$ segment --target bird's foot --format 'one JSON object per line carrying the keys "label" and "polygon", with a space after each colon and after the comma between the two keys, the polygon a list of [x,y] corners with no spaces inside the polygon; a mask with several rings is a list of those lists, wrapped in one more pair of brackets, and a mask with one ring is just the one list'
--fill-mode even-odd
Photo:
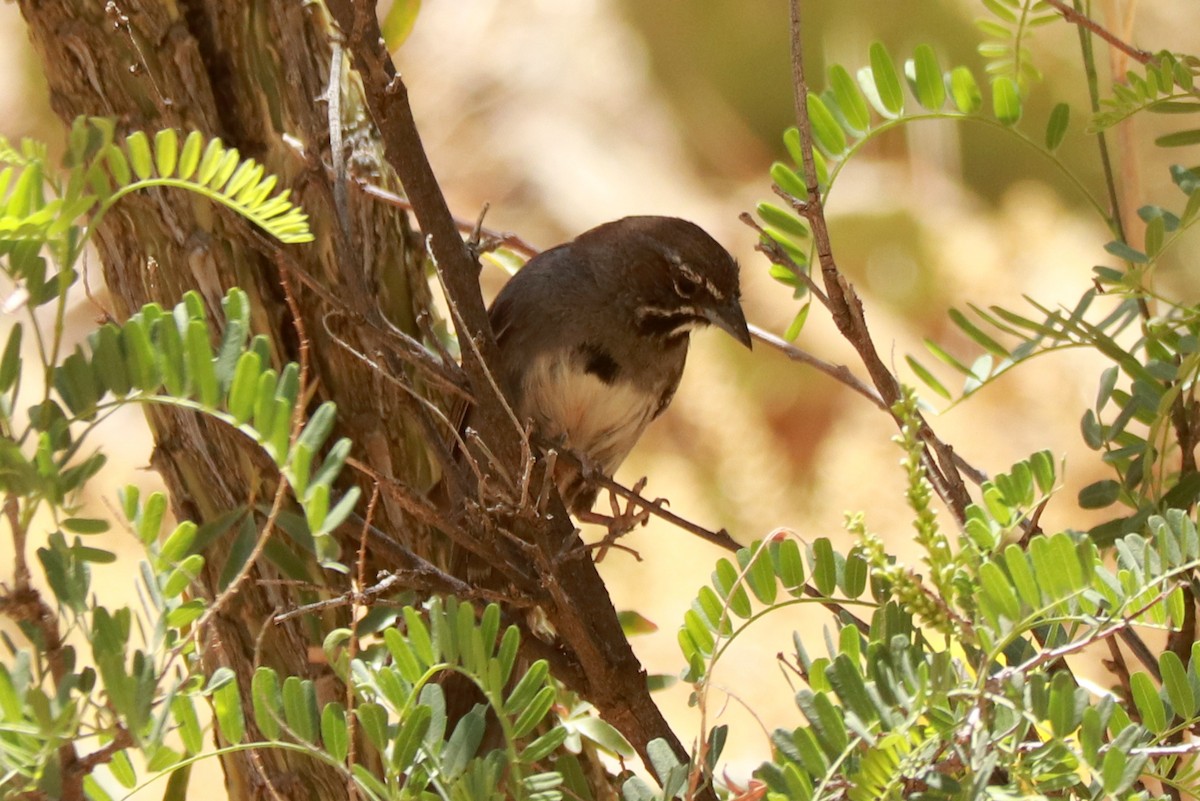
{"label": "bird's foot", "polygon": [[[660,506],[666,500],[660,498],[648,505],[639,505],[638,501],[630,498],[622,508],[620,496],[616,492],[609,490],[611,516],[592,511],[582,512],[576,515],[579,521],[604,526],[607,530],[606,536],[600,541],[588,546],[594,553],[594,562],[601,562],[605,557],[609,549],[614,547],[632,554],[640,562],[642,557],[633,549],[619,544],[618,540],[637,527],[646,525],[652,512],[652,508]],[[633,495],[640,495],[648,480],[643,476],[632,488]]]}

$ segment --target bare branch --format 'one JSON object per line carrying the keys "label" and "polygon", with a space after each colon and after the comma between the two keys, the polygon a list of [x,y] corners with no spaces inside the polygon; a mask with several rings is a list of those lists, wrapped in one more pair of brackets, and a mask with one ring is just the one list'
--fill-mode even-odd
{"label": "bare branch", "polygon": [[1153,58],[1153,54],[1149,52],[1128,44],[1086,15],[1079,12],[1061,0],[1047,0],[1048,4],[1054,7],[1068,23],[1073,23],[1086,30],[1096,35],[1115,48],[1142,64],[1148,64]]}

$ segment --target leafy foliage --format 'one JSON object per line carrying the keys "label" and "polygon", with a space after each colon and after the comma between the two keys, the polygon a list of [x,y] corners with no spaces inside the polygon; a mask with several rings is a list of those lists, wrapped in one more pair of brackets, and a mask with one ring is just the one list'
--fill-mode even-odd
{"label": "leafy foliage", "polygon": [[[1103,131],[1143,111],[1159,114],[1191,114],[1200,111],[1200,105],[1193,91],[1195,79],[1200,72],[1200,60],[1193,56],[1177,55],[1163,51],[1146,64],[1140,74],[1132,70],[1126,73],[1124,83],[1113,83],[1113,97],[1102,100],[1102,110],[1093,116],[1089,129],[1095,132]],[[1181,146],[1198,141],[1196,131],[1187,131],[1161,137],[1156,143],[1162,146]]]}
{"label": "leafy foliage", "polygon": [[[989,64],[991,103],[986,103],[981,84],[969,67],[960,65],[944,71],[933,47],[923,43],[900,68],[881,42],[870,46],[869,63],[854,74],[836,63],[829,68],[826,89],[808,94],[807,114],[814,143],[813,157],[820,194],[827,199],[843,167],[869,142],[899,126],[928,120],[969,121],[1000,128],[1050,155],[1060,145],[1070,126],[1070,107],[1061,103],[1047,120],[1045,131],[1035,140],[1018,129],[1024,103],[1017,74],[1036,76],[1026,54],[1009,58],[1011,69]],[[769,168],[777,193],[792,201],[790,211],[767,201],[756,207],[761,222],[762,248],[772,259],[771,276],[791,289],[797,299],[805,298],[812,246],[808,224],[798,200],[806,196],[799,131],[791,127],[782,137],[792,163],[776,162]],[[1006,11],[1023,29],[1050,21],[1041,3],[1009,4],[1003,0],[996,0],[988,5]],[[796,339],[802,329],[810,308],[806,301],[783,336],[789,341]],[[1012,45],[1024,54],[1025,45]],[[919,363],[913,370],[925,371]]]}
{"label": "leafy foliage", "polygon": [[[52,531],[36,555],[54,606],[42,601],[23,567],[16,571],[21,604],[6,594],[5,607],[31,648],[3,636],[11,658],[0,664],[0,796],[34,792],[60,798],[70,764],[63,756],[78,743],[93,740],[82,782],[88,798],[109,799],[115,786],[130,790],[169,776],[168,796],[183,797],[192,761],[221,753],[208,745],[216,739],[226,748],[269,747],[300,751],[337,769],[365,798],[519,798],[546,801],[588,793],[576,755],[585,747],[632,753],[620,734],[579,706],[558,726],[549,712],[561,693],[544,662],[518,663],[519,633],[514,625],[501,630],[499,606],[478,611],[453,599],[371,613],[356,632],[339,628],[325,637],[327,661],[351,691],[348,702],[319,702],[313,681],[259,667],[248,689],[225,667],[205,678],[197,649],[212,605],[188,592],[211,558],[221,557],[218,589],[227,590],[242,574],[260,536],[258,510],[234,509],[202,526],[186,520],[161,537],[168,499],[129,487],[120,496],[121,513],[148,555],[136,579],[143,608],[112,608],[96,600],[91,565],[114,561],[113,552],[85,544],[85,537],[107,531],[107,521],[77,516],[75,499],[105,463],[101,452],[84,455],[87,438],[113,410],[132,403],[166,405],[197,412],[235,428],[263,449],[289,485],[304,516],[283,510],[270,518],[298,547],[341,569],[331,531],[347,518],[359,496],[354,487],[334,501],[334,484],[351,448],[346,438],[328,444],[336,409],[327,401],[307,414],[299,364],[275,369],[266,337],[252,337],[249,297],[235,287],[222,299],[219,326],[199,293],[187,293],[173,309],[147,304],[123,324],[105,323],[70,353],[63,353],[62,317],[81,246],[100,217],[127,192],[154,185],[184,188],[223,203],[288,242],[310,240],[304,215],[281,196],[269,200],[275,181],[258,166],[192,133],[180,148],[173,132],[132,135],[117,147],[108,121],[92,120],[74,126],[66,182],[51,177],[38,144],[2,148],[0,262],[29,321],[12,324],[0,355],[0,490],[20,565],[37,512],[49,512]],[[477,684],[484,702],[457,720],[449,719],[440,682],[454,672]],[[294,579],[309,580],[305,564],[287,547],[268,539],[264,553]],[[38,341],[41,370],[26,369],[21,345],[27,333]],[[79,632],[91,650],[83,657],[61,640],[70,630]],[[49,323],[33,309],[53,302],[58,306]],[[484,739],[489,726],[499,727],[500,748]],[[46,202],[46,185],[61,197]]]}
{"label": "leafy foliage", "polygon": [[[1081,798],[1136,798],[1144,774],[1175,782],[1174,737],[1200,723],[1200,644],[1194,645],[1186,663],[1170,650],[1132,676],[1130,706],[1078,678],[1062,661],[1135,625],[1175,629],[1185,620],[1187,598],[1179,580],[1200,566],[1200,535],[1193,520],[1179,509],[1149,520],[1145,534],[1130,534],[1116,542],[1114,566],[1107,566],[1095,541],[1076,532],[1030,533],[1032,514],[1054,492],[1056,469],[1048,453],[1038,453],[982,487],[983,502],[969,507],[967,525],[952,550],[942,541],[928,515],[918,440],[906,434],[900,438],[909,469],[909,505],[917,521],[930,581],[893,559],[858,517],[849,522],[864,542],[843,557],[824,539],[813,543],[807,559],[814,598],[801,599],[806,563],[794,538],[757,545],[738,552],[739,569],[724,560],[685,616],[680,638],[693,681],[704,683],[724,648],[755,619],[800,603],[851,601],[871,611],[868,627],[840,615],[826,656],[813,656],[796,637],[793,667],[806,685],[795,694],[804,725],[774,733],[775,758],[758,772],[773,798],[898,798],[918,790],[924,798],[974,798],[983,794],[1061,794]],[[648,794],[639,784],[626,789],[628,799],[671,798]],[[913,394],[896,412],[913,420]]]}
{"label": "leafy foliage", "polygon": [[1034,65],[1029,43],[1035,29],[1059,21],[1058,12],[1048,3],[1041,0],[984,0],[983,4],[990,16],[976,20],[976,24],[987,38],[978,48],[978,53],[988,60],[987,69],[996,82],[1006,87],[1005,92],[1041,80],[1041,73]]}

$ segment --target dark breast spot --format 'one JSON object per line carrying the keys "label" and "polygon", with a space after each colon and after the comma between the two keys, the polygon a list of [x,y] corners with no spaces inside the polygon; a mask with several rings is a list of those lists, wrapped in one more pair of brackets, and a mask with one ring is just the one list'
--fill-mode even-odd
{"label": "dark breast spot", "polygon": [[594,343],[586,343],[579,348],[585,360],[585,372],[594,375],[607,385],[613,385],[620,371],[620,367],[614,358],[600,346]]}

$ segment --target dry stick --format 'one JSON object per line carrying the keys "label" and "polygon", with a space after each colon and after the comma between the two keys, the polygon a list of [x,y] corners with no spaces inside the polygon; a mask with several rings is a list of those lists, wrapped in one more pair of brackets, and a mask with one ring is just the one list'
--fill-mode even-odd
{"label": "dry stick", "polygon": [[[711,531],[676,514],[663,507],[660,501],[651,501],[641,494],[600,473],[588,478],[591,482],[627,500],[632,501],[654,515],[706,541],[724,549],[735,552],[743,546],[732,538],[726,530]],[[557,451],[557,460],[564,462],[577,469],[586,469],[576,455],[568,451]]]}
{"label": "dry stick", "polygon": [[[750,329],[754,337],[781,352],[791,360],[807,364],[828,375],[863,396],[884,412],[891,412],[877,391],[863,382],[844,365],[832,365],[794,346],[777,336],[752,325]],[[981,485],[989,479],[986,473],[973,466],[938,439],[930,427],[923,420],[918,436],[924,443],[950,459],[955,467],[966,475],[977,485]],[[832,310],[829,300],[812,280],[807,271],[801,269],[782,248],[771,241],[762,241],[755,248],[774,263],[784,265],[805,282],[812,294],[828,309]],[[793,204],[797,212],[808,217],[807,203],[792,197],[776,187],[776,191]],[[766,232],[753,219],[748,213],[744,213],[738,218],[765,237]],[[934,471],[930,478],[936,482],[943,481],[940,471]],[[926,464],[931,466],[930,460],[926,457]]]}
{"label": "dry stick", "polygon": [[[792,67],[796,109],[807,195],[802,202],[802,210],[810,225],[828,298],[831,315],[839,331],[856,350],[881,398],[890,407],[900,399],[900,384],[879,356],[869,333],[861,301],[845,276],[840,273],[833,256],[828,228],[824,215],[813,154],[813,140],[806,113],[808,93],[803,64],[800,0],[791,0]],[[920,417],[925,453],[923,459],[929,480],[960,523],[965,519],[965,511],[971,500],[955,462],[953,450],[934,435],[925,420]]]}
{"label": "dry stick", "polygon": [[[375,513],[380,496],[379,485],[374,483],[367,507],[356,556],[357,587],[365,587],[366,575],[368,530]],[[347,713],[346,720],[348,745],[346,763],[353,768],[357,761],[357,728],[356,695],[353,681],[347,681],[345,689],[346,693],[345,706]],[[351,664],[357,659],[359,642],[358,634],[360,617],[357,603],[352,603],[350,611],[351,631],[348,643],[348,658]],[[347,781],[347,791],[350,801],[358,801],[358,787],[355,781]],[[341,56],[340,47],[335,50],[339,60]]]}
{"label": "dry stick", "polygon": [[791,360],[805,364],[831,377],[864,397],[879,409],[888,412],[888,407],[874,388],[866,384],[851,372],[847,366],[827,362],[789,343],[781,337],[751,324],[750,330],[753,337],[775,349]]}
{"label": "dry stick", "polygon": [[1060,0],[1047,0],[1048,4],[1054,7],[1062,16],[1065,21],[1076,24],[1098,36],[1112,46],[1142,64],[1148,64],[1153,58],[1153,54],[1128,44],[1084,14],[1077,11]]}
{"label": "dry stick", "polygon": [[[531,258],[541,252],[538,248],[514,233],[508,232],[501,232],[481,226],[479,222],[472,222],[454,218],[455,225],[461,233],[470,234],[477,231],[489,240]],[[411,212],[415,210],[412,203],[405,197],[375,185],[360,180],[359,185],[363,192],[394,206]]]}

